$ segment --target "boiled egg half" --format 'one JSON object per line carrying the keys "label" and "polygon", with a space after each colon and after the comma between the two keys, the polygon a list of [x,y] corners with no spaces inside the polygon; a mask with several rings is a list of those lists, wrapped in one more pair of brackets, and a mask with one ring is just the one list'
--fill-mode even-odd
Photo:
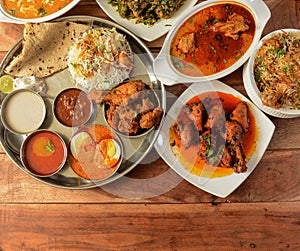
{"label": "boiled egg half", "polygon": [[119,143],[116,140],[112,139],[102,139],[98,144],[98,150],[101,152],[104,159],[104,163],[108,166],[110,167],[114,167],[119,161],[121,156],[121,147]]}

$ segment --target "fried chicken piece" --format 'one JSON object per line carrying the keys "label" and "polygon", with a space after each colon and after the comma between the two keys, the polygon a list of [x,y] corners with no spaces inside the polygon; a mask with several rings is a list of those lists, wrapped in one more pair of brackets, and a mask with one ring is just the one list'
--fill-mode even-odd
{"label": "fried chicken piece", "polygon": [[220,162],[220,166],[228,168],[231,167],[232,163],[233,160],[231,155],[228,149],[225,147],[223,150]]}
{"label": "fried chicken piece", "polygon": [[234,121],[227,121],[226,124],[226,130],[227,136],[226,141],[229,143],[228,148],[233,158],[233,167],[236,173],[244,172],[247,170],[245,157],[242,144],[243,142],[243,136],[244,132],[243,129],[238,122]]}
{"label": "fried chicken piece", "polygon": [[214,105],[208,115],[208,118],[205,125],[206,128],[213,128],[217,130],[223,128],[225,124],[226,119],[224,110],[222,105],[220,104],[216,105]]}
{"label": "fried chicken piece", "polygon": [[231,38],[235,40],[237,40],[239,37],[238,33],[241,32],[243,32],[249,29],[249,27],[245,22],[244,16],[234,13],[233,14],[229,16],[227,21],[225,22],[219,21],[221,22],[216,22],[216,23],[212,25],[211,29],[215,32],[220,32],[224,33],[224,35]]}
{"label": "fried chicken piece", "polygon": [[117,60],[121,67],[125,68],[126,69],[131,70],[133,68],[133,64],[130,58],[125,51],[121,51],[118,55],[118,56]]}
{"label": "fried chicken piece", "polygon": [[230,119],[238,122],[241,126],[243,128],[244,132],[246,132],[248,131],[249,123],[248,110],[248,106],[246,102],[244,101],[242,101],[238,103],[236,107],[232,112],[230,116]]}
{"label": "fried chicken piece", "polygon": [[235,153],[235,159],[233,167],[235,172],[238,173],[246,172],[247,170],[246,162],[245,160],[245,156],[241,145],[234,147]]}
{"label": "fried chicken piece", "polygon": [[184,111],[190,119],[194,122],[196,127],[197,127],[198,131],[202,132],[203,130],[203,118],[205,111],[205,109],[202,103],[200,102],[195,102],[189,104],[184,107]]}
{"label": "fried chicken piece", "polygon": [[125,120],[120,123],[119,124],[117,130],[127,135],[136,135],[138,131],[139,127],[138,122],[133,120],[134,121],[126,120]]}
{"label": "fried chicken piece", "polygon": [[182,35],[179,41],[178,45],[178,49],[182,51],[184,53],[188,53],[192,52],[195,48],[195,33],[190,33]]}
{"label": "fried chicken piece", "polygon": [[117,126],[115,127],[114,128],[127,135],[132,135],[136,134],[139,128],[138,122],[135,121],[136,113],[134,110],[127,106],[125,106],[121,105],[120,107],[119,105],[115,111],[115,112],[118,122]]}
{"label": "fried chicken piece", "polygon": [[180,123],[178,124],[180,132],[181,146],[183,146],[185,148],[189,148],[190,146],[195,144],[199,138],[199,133],[194,124],[192,121],[188,121],[187,123]]}
{"label": "fried chicken piece", "polygon": [[155,106],[152,101],[148,98],[144,98],[143,100],[142,98],[142,103],[140,104],[136,104],[136,109],[137,113],[142,113],[146,111],[152,110],[156,107]]}
{"label": "fried chicken piece", "polygon": [[210,129],[206,131],[200,136],[200,140],[199,155],[202,158],[207,160],[205,161],[216,166],[230,167],[232,162],[232,157],[229,152],[229,151],[225,146],[225,141],[222,136]]}
{"label": "fried chicken piece", "polygon": [[152,110],[150,110],[141,116],[141,118],[139,122],[140,127],[143,129],[148,129],[159,124],[163,112],[160,108],[156,108],[151,111]]}
{"label": "fried chicken piece", "polygon": [[108,93],[107,93],[103,99],[103,102],[107,103],[114,106],[125,104],[129,101],[127,99],[131,96],[140,92],[146,89],[146,85],[140,80],[136,80],[138,81],[129,81],[113,89]]}
{"label": "fried chicken piece", "polygon": [[234,121],[226,121],[226,141],[231,145],[241,145],[243,141],[243,133],[244,133],[243,129],[239,124],[238,122]]}
{"label": "fried chicken piece", "polygon": [[108,124],[114,128],[115,129],[117,128],[119,121],[119,117],[116,113],[115,107],[111,106],[106,110],[106,116]]}
{"label": "fried chicken piece", "polygon": [[89,92],[89,94],[90,98],[97,104],[103,103],[102,102],[102,101],[104,97],[107,92],[106,90],[98,90],[94,88]]}

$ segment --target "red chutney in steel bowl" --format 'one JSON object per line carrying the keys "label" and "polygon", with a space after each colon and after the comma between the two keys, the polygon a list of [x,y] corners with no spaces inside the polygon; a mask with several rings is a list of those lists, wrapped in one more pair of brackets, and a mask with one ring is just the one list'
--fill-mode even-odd
{"label": "red chutney in steel bowl", "polygon": [[21,149],[21,159],[23,164],[27,170],[34,175],[44,177],[52,175],[56,173],[64,166],[67,156],[67,149],[65,143],[61,137],[57,134],[51,131],[45,130],[38,130],[28,136],[23,143]]}

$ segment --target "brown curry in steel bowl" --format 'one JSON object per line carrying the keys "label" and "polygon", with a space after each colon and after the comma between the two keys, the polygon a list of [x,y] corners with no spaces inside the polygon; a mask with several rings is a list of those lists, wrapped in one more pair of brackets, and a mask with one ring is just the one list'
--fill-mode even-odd
{"label": "brown curry in steel bowl", "polygon": [[172,29],[166,38],[162,49],[154,62],[154,66],[155,72],[159,79],[167,85],[172,85],[178,83],[185,83],[198,82],[217,79],[226,76],[242,65],[251,55],[262,34],[263,29],[271,15],[269,10],[263,1],[259,0],[254,3],[250,0],[230,1],[222,1],[210,0],[201,3],[192,8]]}

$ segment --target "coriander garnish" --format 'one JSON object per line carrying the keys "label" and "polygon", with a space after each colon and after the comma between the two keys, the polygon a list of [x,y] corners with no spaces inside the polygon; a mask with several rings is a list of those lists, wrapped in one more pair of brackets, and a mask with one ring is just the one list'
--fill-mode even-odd
{"label": "coriander garnish", "polygon": [[45,149],[48,153],[49,152],[53,153],[55,150],[54,144],[50,141],[52,140],[48,140],[46,147],[45,145]]}

